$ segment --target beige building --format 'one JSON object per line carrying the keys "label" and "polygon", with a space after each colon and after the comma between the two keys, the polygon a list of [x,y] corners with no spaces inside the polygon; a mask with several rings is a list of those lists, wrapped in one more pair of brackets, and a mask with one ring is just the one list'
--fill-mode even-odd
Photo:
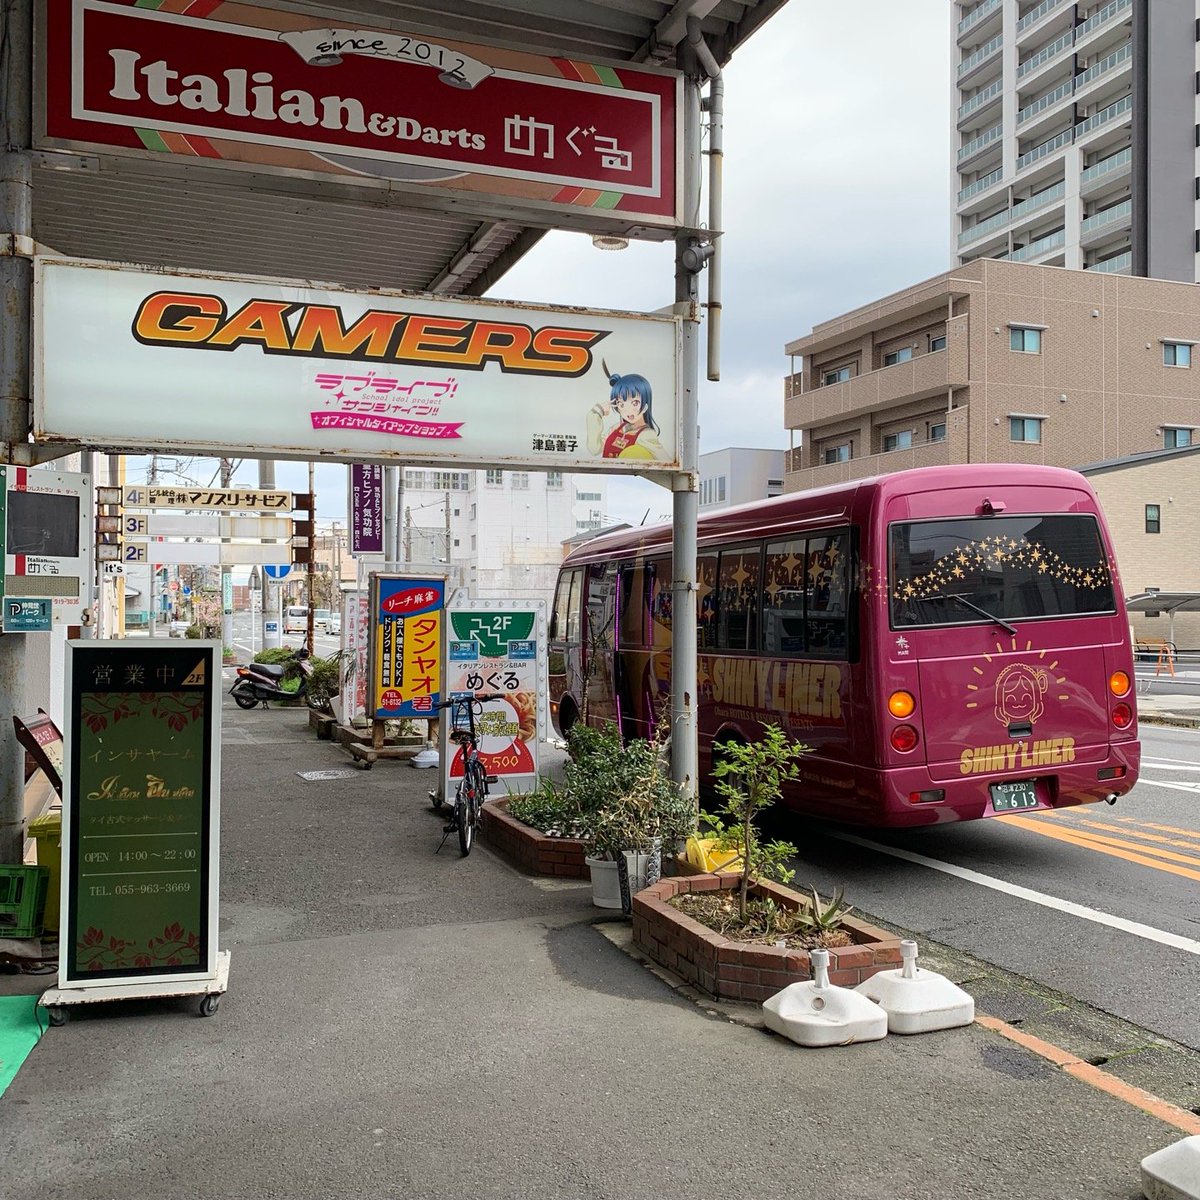
{"label": "beige building", "polygon": [[793,361],[785,383],[785,425],[793,437],[785,474],[786,492],[917,466],[972,462],[1012,462],[1070,466],[1111,460],[1140,452],[1186,447],[1200,440],[1200,361],[1193,364],[1193,347],[1200,342],[1200,288],[1183,283],[981,259],[823,323],[784,348]]}
{"label": "beige building", "polygon": [[[1137,454],[1080,468],[1098,495],[1112,533],[1125,596],[1136,596],[1154,590],[1164,593],[1200,592],[1200,444],[1183,449]],[[1172,638],[1179,650],[1200,649],[1200,613],[1179,613],[1171,624],[1166,615],[1131,614],[1131,625],[1136,638]]]}

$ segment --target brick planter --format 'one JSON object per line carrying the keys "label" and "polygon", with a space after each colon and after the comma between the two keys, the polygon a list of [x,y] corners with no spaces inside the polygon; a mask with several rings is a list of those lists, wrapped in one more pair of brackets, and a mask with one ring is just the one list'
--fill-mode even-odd
{"label": "brick planter", "polygon": [[[667,878],[633,896],[633,941],[644,953],[693,985],[718,998],[761,1003],[789,984],[813,978],[808,951],[728,940],[666,903],[671,897],[686,892],[712,891],[736,887],[739,877],[732,874],[706,875]],[[831,984],[852,987],[881,970],[901,965],[900,940],[883,930],[850,916],[841,925],[856,944],[829,949],[829,976]],[[761,882],[756,888],[757,894],[770,896],[781,906],[794,909],[805,905],[805,897],[779,885]]]}
{"label": "brick planter", "polygon": [[508,799],[503,799],[486,803],[482,815],[481,836],[491,846],[530,874],[585,879],[590,878],[590,871],[585,862],[585,844],[581,839],[549,837],[514,818],[507,811]]}

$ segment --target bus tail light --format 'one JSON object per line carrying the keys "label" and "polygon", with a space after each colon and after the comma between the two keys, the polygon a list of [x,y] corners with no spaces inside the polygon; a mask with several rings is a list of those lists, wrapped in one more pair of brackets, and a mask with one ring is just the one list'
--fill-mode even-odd
{"label": "bus tail light", "polygon": [[1117,697],[1122,697],[1128,694],[1131,686],[1129,675],[1122,671],[1114,671],[1109,678],[1109,685],[1111,693]]}
{"label": "bus tail light", "polygon": [[1098,780],[1120,779],[1126,777],[1126,767],[1122,765],[1112,767],[1102,768],[1098,770],[1097,775]]}
{"label": "bus tail light", "polygon": [[1115,726],[1120,729],[1125,729],[1131,726],[1133,719],[1133,710],[1129,704],[1123,702],[1117,704],[1112,711],[1112,721]]}
{"label": "bus tail light", "polygon": [[888,701],[888,709],[892,716],[901,719],[909,718],[915,710],[915,699],[908,691],[898,690],[891,694]]}
{"label": "bus tail light", "polygon": [[921,803],[932,803],[944,801],[945,795],[944,789],[938,789],[936,790],[918,791],[910,792],[909,797],[909,801],[914,804]]}
{"label": "bus tail light", "polygon": [[893,748],[898,751],[903,752],[911,751],[917,745],[918,737],[916,729],[910,725],[900,725],[893,729],[890,736],[890,741]]}

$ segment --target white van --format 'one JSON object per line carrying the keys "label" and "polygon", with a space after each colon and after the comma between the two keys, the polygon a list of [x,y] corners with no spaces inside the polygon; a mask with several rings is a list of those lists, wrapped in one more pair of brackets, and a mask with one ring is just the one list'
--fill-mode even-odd
{"label": "white van", "polygon": [[306,633],[308,626],[308,607],[303,605],[292,605],[285,608],[283,629],[283,633]]}

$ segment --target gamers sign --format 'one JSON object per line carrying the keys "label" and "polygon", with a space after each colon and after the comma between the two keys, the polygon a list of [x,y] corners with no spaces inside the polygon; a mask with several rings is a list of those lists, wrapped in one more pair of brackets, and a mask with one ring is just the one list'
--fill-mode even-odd
{"label": "gamers sign", "polygon": [[193,7],[187,15],[103,0],[46,0],[40,144],[53,148],[108,148],[119,153],[223,160],[242,169],[334,175],[341,183],[379,184],[421,191],[452,191],[460,201],[486,194],[667,225],[678,217],[677,158],[680,75],[638,66],[611,66],[367,28],[294,28],[307,17],[218,0]]}

